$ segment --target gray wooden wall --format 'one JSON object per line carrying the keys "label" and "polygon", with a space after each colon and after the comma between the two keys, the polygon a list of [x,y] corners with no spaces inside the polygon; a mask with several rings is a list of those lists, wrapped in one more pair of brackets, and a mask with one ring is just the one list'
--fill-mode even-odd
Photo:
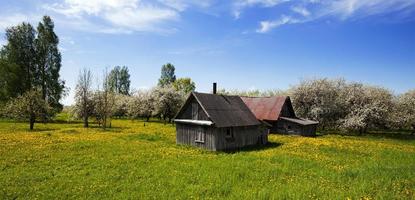
{"label": "gray wooden wall", "polygon": [[[176,142],[177,144],[181,144],[195,146],[206,149],[215,151],[216,149],[215,136],[215,128],[207,126],[203,126],[186,124],[176,123]],[[197,133],[201,128],[205,133],[205,139],[204,143],[196,142]]]}
{"label": "gray wooden wall", "polygon": [[[180,144],[196,146],[202,148],[215,151],[218,150],[226,150],[237,149],[242,147],[267,144],[268,140],[268,130],[260,126],[238,127],[233,127],[233,131],[234,139],[226,139],[226,133],[228,128],[219,128],[206,126],[202,126],[186,124],[176,123],[176,143]],[[205,139],[204,143],[196,142],[197,133],[202,129],[205,134]]]}
{"label": "gray wooden wall", "polygon": [[[271,133],[291,134],[294,135],[311,136],[315,136],[316,134],[317,125],[303,125],[296,123],[280,119],[280,120],[277,121],[273,123],[273,128],[271,129]],[[290,128],[290,129],[288,128],[289,126]]]}

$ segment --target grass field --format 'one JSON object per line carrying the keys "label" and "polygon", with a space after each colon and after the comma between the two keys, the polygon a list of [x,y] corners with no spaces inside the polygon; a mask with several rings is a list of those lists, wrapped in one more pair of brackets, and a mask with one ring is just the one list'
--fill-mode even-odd
{"label": "grass field", "polygon": [[215,199],[385,199],[415,199],[415,140],[367,136],[363,137],[328,135],[314,138],[274,135],[270,136],[271,144],[262,149],[249,149],[232,153],[215,153],[175,144],[175,130],[173,126],[155,122],[144,124],[140,121],[122,120],[113,120],[114,128],[104,131],[98,128],[83,129],[80,123],[63,123],[35,124],[36,131],[28,132],[26,123],[0,122],[0,199],[86,199]]}

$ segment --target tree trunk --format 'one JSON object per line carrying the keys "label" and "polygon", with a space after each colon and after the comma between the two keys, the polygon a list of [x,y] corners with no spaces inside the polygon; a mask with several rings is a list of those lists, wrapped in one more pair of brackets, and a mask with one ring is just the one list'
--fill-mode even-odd
{"label": "tree trunk", "polygon": [[[42,72],[42,98],[46,103],[50,103],[47,100],[46,95],[47,97],[46,90],[46,82],[45,67],[46,66],[42,65],[41,74]],[[41,119],[43,123],[45,123],[47,118],[47,114],[46,111],[43,111],[42,116],[41,114],[42,118],[43,119]]]}
{"label": "tree trunk", "polygon": [[415,123],[413,124],[412,125],[412,134],[414,134],[415,136]]}
{"label": "tree trunk", "polygon": [[31,113],[29,121],[30,125],[30,130],[33,130],[35,121],[35,116],[36,115],[32,114]]}
{"label": "tree trunk", "polygon": [[88,127],[88,116],[84,116],[84,121],[83,119],[84,123],[83,127],[86,128]]}
{"label": "tree trunk", "polygon": [[146,122],[149,122],[150,117],[146,117]]}

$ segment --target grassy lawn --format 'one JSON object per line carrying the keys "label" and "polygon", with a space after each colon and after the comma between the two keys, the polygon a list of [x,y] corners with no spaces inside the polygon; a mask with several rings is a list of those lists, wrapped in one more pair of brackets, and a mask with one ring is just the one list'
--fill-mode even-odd
{"label": "grassy lawn", "polygon": [[267,199],[272,198],[287,199],[415,199],[415,139],[398,139],[368,136],[364,137],[330,135],[314,138],[274,135],[270,136],[271,145],[262,149],[249,149],[234,153],[215,153],[175,144],[175,130],[173,126],[155,122],[144,124],[140,121],[122,120],[113,120],[114,128],[104,131],[98,128],[83,129],[81,123],[64,123],[36,124],[34,132],[27,132],[27,123],[0,122],[0,199],[53,199],[83,199],[87,198],[100,199],[187,199],[191,198],[216,199],[228,198],[233,199]]}

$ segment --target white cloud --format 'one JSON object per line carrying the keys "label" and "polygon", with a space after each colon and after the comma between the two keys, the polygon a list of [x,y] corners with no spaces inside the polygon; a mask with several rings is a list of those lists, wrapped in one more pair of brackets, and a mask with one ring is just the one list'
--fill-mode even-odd
{"label": "white cloud", "polygon": [[173,20],[178,18],[179,16],[177,12],[169,9],[162,9],[150,6],[141,7],[136,9],[129,8],[121,10],[116,10],[112,12],[108,12],[104,14],[104,18],[108,21],[112,23],[114,26],[124,28],[128,30],[139,31],[157,31],[158,27],[154,26],[155,23],[159,23],[165,20]]}
{"label": "white cloud", "polygon": [[182,11],[186,10],[189,6],[195,6],[203,8],[206,8],[212,5],[212,0],[158,0],[160,3],[171,8],[174,8],[175,10]]}
{"label": "white cloud", "polygon": [[288,24],[300,23],[301,21],[297,19],[293,18],[289,16],[282,16],[280,19],[272,21],[261,21],[260,24],[260,28],[255,32],[262,33],[266,33],[273,29],[283,25]]}
{"label": "white cloud", "polygon": [[62,3],[47,4],[42,7],[62,15],[69,19],[64,21],[70,21],[65,24],[81,25],[72,27],[84,30],[89,30],[94,32],[109,33],[125,33],[140,32],[144,31],[151,32],[169,33],[175,30],[169,22],[177,21],[180,17],[180,13],[187,9],[191,6],[206,7],[210,6],[212,0],[199,1],[195,0],[160,0],[156,1],[138,0],[66,0]]}
{"label": "white cloud", "polygon": [[291,9],[292,11],[301,15],[305,17],[308,17],[310,15],[310,11],[308,11],[308,9],[303,6],[299,6],[299,5],[297,6],[292,6]]}
{"label": "white cloud", "polygon": [[321,15],[331,15],[338,16],[342,19],[345,19],[357,17],[363,17],[396,12],[399,12],[407,10],[415,10],[415,0],[337,0],[339,1],[334,1],[325,5],[327,6],[321,10]]}
{"label": "white cloud", "polygon": [[[358,19],[362,18],[388,14],[393,14],[398,17],[415,19],[415,0],[309,0],[306,2],[303,1],[299,2],[292,2],[291,8],[284,16],[277,20],[266,20],[260,22],[260,28],[256,31],[259,33],[266,33],[273,29],[281,26],[287,24],[300,23],[304,23],[328,17],[342,19],[340,20]],[[302,16],[298,16],[299,13]],[[296,16],[298,17],[291,17]]]}
{"label": "white cloud", "polygon": [[289,2],[291,0],[235,0],[235,1],[232,7],[232,13],[235,19],[239,19],[243,9],[250,7],[256,6],[269,7],[273,7],[280,4],[285,2]]}

